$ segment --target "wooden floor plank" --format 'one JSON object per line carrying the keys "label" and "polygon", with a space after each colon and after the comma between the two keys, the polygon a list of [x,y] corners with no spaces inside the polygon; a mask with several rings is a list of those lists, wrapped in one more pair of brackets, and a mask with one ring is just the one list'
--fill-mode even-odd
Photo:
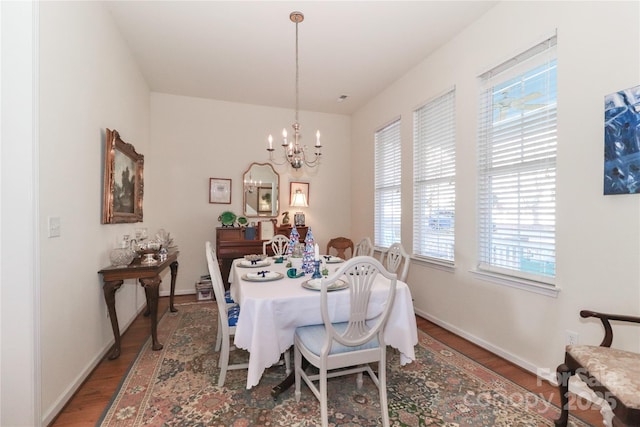
{"label": "wooden floor plank", "polygon": [[[149,319],[140,314],[122,336],[121,356],[116,361],[111,361],[106,358],[98,365],[54,420],[48,427],[82,427],[95,425],[117,388],[143,343],[149,335],[150,325]],[[539,381],[536,376],[504,359],[422,318],[417,317],[418,328],[463,354],[528,390],[543,397],[559,406],[559,397],[557,388],[545,381]],[[602,418],[597,407],[589,410],[576,410],[571,412],[593,425],[602,425]],[[195,302],[195,295],[176,296],[175,303]],[[162,297],[159,301],[159,312],[164,312],[168,305],[168,297]],[[582,400],[577,407],[582,408],[589,406]]]}

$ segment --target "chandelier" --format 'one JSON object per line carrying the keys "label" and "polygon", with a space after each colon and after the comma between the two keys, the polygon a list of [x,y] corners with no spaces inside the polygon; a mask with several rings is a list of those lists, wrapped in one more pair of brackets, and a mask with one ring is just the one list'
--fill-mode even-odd
{"label": "chandelier", "polygon": [[314,147],[315,151],[311,154],[308,147],[300,144],[300,126],[298,121],[299,103],[299,81],[298,48],[298,24],[304,20],[304,15],[300,12],[295,11],[290,14],[290,20],[295,23],[296,29],[296,35],[295,48],[296,54],[295,58],[296,68],[295,95],[295,120],[293,124],[293,134],[291,140],[286,139],[288,135],[286,129],[283,129],[282,136],[283,138],[281,146],[283,151],[284,157],[282,161],[276,161],[274,157],[273,139],[272,135],[268,135],[268,149],[270,161],[277,165],[281,165],[287,162],[295,169],[298,169],[305,165],[309,167],[314,167],[319,164],[321,153],[320,132],[316,131],[316,142]]}
{"label": "chandelier", "polygon": [[252,193],[256,190],[256,187],[260,187],[262,183],[260,182],[262,181],[256,181],[252,179],[251,174],[249,174],[249,179],[244,181],[244,186],[245,192]]}

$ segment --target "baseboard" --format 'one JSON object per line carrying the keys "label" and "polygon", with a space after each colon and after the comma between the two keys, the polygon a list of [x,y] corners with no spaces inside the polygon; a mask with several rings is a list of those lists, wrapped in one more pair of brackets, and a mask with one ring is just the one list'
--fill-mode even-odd
{"label": "baseboard", "polygon": [[[179,290],[174,292],[174,295],[189,295],[197,293],[196,292],[194,288],[194,290],[190,290],[186,289],[188,290]],[[168,291],[161,291],[159,294],[160,297],[170,296],[170,290],[166,290]]]}
{"label": "baseboard", "polygon": [[[555,371],[551,371],[546,368],[540,368],[506,351],[459,328],[429,314],[423,311],[414,308],[416,314],[449,331],[510,362],[528,371],[542,379],[557,387],[558,383],[556,377]],[[612,425],[606,422],[610,419],[612,412],[608,404],[584,384],[579,377],[573,376],[569,383],[569,391],[585,399],[601,408],[601,413],[603,416],[605,425]]]}
{"label": "baseboard", "polygon": [[420,310],[416,309],[415,313],[422,317],[443,328],[485,349],[502,358],[507,360],[528,371],[538,376],[542,370],[527,361],[520,358],[504,350],[461,329],[429,314]]}
{"label": "baseboard", "polygon": [[[80,387],[107,354],[115,342],[115,338],[112,338],[107,344],[76,378],[58,399],[55,404],[43,416],[41,425],[45,426],[49,425],[62,410],[66,404],[73,396]],[[122,329],[123,333],[128,329],[138,316],[146,309],[146,305],[144,304],[139,308],[139,312],[126,323]]]}

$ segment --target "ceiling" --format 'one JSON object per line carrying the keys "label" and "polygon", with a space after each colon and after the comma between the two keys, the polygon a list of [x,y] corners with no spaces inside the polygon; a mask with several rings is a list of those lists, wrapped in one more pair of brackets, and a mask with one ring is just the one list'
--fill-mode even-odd
{"label": "ceiling", "polygon": [[[306,17],[299,25],[299,88],[300,110],[342,114],[351,114],[497,3],[492,1],[238,1],[107,1],[107,6],[136,59],[152,91],[194,97],[287,108],[295,108],[295,24],[288,18],[291,11],[301,11]],[[342,102],[337,101],[342,94],[348,97]]]}

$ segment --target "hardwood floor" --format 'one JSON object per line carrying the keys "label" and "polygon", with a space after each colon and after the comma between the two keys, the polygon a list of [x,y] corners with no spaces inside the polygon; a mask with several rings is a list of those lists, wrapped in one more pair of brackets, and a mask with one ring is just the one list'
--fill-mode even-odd
{"label": "hardwood floor", "polygon": [[[111,361],[105,358],[96,368],[50,425],[50,427],[85,426],[95,425],[136,355],[149,334],[149,319],[139,315],[122,337],[121,355],[118,359]],[[559,406],[559,398],[557,388],[544,381],[539,381],[536,376],[513,364],[418,316],[417,321],[418,328],[497,373]],[[576,410],[571,412],[597,427],[603,424],[598,408],[586,410]],[[195,300],[195,295],[184,295],[175,297],[175,303],[191,302]],[[161,297],[159,303],[159,313],[163,313],[168,305],[168,297]],[[582,400],[577,407],[584,408],[589,406]]]}

